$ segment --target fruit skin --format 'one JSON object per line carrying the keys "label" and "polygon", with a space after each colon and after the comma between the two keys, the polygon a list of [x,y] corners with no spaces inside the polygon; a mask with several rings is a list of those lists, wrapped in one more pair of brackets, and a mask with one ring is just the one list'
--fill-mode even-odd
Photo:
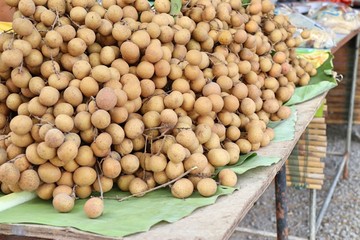
{"label": "fruit skin", "polygon": [[65,193],[58,193],[53,199],[53,205],[56,210],[61,213],[65,213],[69,212],[73,209],[75,202],[74,198]]}
{"label": "fruit skin", "polygon": [[13,163],[7,162],[0,166],[0,181],[6,184],[11,185],[15,184],[19,181],[20,177],[20,173]]}
{"label": "fruit skin", "polygon": [[234,187],[236,185],[237,181],[237,176],[235,172],[233,170],[229,169],[224,169],[219,172],[219,180],[220,184],[226,186],[230,187]]}
{"label": "fruit skin", "polygon": [[186,198],[190,196],[193,193],[194,187],[192,183],[189,179],[183,178],[178,180],[177,180],[171,188],[171,192],[174,197],[179,198]]}
{"label": "fruit skin", "polygon": [[197,185],[197,189],[202,196],[207,197],[213,196],[216,193],[217,189],[217,185],[214,179],[210,178],[204,178],[200,180]]}
{"label": "fruit skin", "polygon": [[87,217],[93,219],[97,218],[103,214],[104,208],[104,203],[102,199],[98,197],[93,197],[86,201],[83,209]]}
{"label": "fruit skin", "polygon": [[20,176],[19,183],[20,188],[25,191],[35,191],[40,185],[40,179],[36,171],[32,169],[28,169],[24,171],[23,171]]}

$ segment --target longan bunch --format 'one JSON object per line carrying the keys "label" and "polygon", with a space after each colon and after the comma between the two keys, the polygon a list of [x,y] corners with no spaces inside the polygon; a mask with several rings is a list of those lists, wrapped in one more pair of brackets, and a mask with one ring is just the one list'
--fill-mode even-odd
{"label": "longan bunch", "polygon": [[[63,0],[6,0],[7,4],[17,9],[13,22],[13,32],[0,34],[0,128],[4,136],[0,141],[0,179],[2,192],[7,193],[25,190],[35,191],[41,199],[53,199],[53,204],[59,212],[71,211],[75,198],[88,198],[94,192],[108,193],[115,186],[138,197],[159,185],[171,185],[171,193],[178,198],[188,197],[196,190],[205,197],[215,194],[218,185],[235,186],[238,177],[231,169],[221,171],[217,182],[213,179],[215,168],[235,164],[240,155],[266,146],[274,137],[274,131],[267,127],[267,122],[289,118],[291,110],[283,105],[292,95],[297,85],[306,85],[316,71],[306,60],[297,58],[294,48],[299,45],[301,39],[292,37],[295,29],[284,15],[273,16],[273,6],[269,0],[254,0],[244,7],[239,0],[193,0],[185,4],[178,16],[170,16],[170,0],[156,0],[152,10],[147,0],[103,0],[101,5],[94,1],[74,0],[70,2]],[[102,215],[103,205],[95,197],[87,206],[89,217]]]}

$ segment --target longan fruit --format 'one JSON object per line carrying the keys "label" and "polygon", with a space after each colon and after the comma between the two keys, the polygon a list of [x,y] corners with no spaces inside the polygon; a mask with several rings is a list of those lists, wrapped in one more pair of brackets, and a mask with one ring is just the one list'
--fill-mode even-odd
{"label": "longan fruit", "polygon": [[113,158],[109,157],[107,157],[102,163],[102,169],[104,176],[108,177],[109,178],[114,179],[120,175],[121,171],[121,166],[119,161]]}
{"label": "longan fruit", "polygon": [[186,156],[186,152],[185,148],[181,145],[177,143],[171,145],[170,146],[167,152],[167,156],[169,159],[171,161],[175,163],[179,163],[183,161],[184,160]]}
{"label": "longan fruit", "polygon": [[185,178],[183,178],[176,181],[171,188],[171,192],[174,197],[179,198],[186,198],[190,196],[193,193],[194,187],[191,181]]}
{"label": "longan fruit", "polygon": [[58,184],[60,185],[56,186],[52,194],[53,198],[54,197],[59,194],[66,194],[70,196],[72,193],[72,187],[65,185]]}
{"label": "longan fruit", "polygon": [[1,165],[0,166],[0,181],[8,185],[12,185],[17,184],[20,178],[20,172],[13,163],[7,162]]}
{"label": "longan fruit", "polygon": [[100,217],[103,213],[104,209],[104,200],[98,197],[93,197],[91,198],[85,202],[83,209],[87,217],[93,219]]}
{"label": "longan fruit", "polygon": [[121,166],[123,170],[126,174],[130,174],[135,173],[138,169],[140,165],[140,163],[138,157],[132,154],[128,154],[124,156],[123,156],[120,161]]}
{"label": "longan fruit", "polygon": [[217,189],[217,185],[215,180],[211,178],[203,178],[197,183],[196,187],[201,196],[208,197],[212,196],[216,193]]}
{"label": "longan fruit", "polygon": [[54,148],[49,147],[45,142],[40,142],[37,146],[37,152],[40,157],[44,159],[51,159],[55,157],[56,155],[56,149]]}
{"label": "longan fruit", "polygon": [[130,41],[125,41],[127,42],[122,43],[120,49],[121,55],[122,57],[127,63],[132,64],[136,63],[139,60],[140,56],[140,50],[138,46],[134,43]]}
{"label": "longan fruit", "polygon": [[218,167],[227,165],[230,161],[230,157],[229,153],[225,150],[220,148],[216,149],[212,149],[209,151],[207,156],[210,163],[214,166]]}
{"label": "longan fruit", "polygon": [[279,118],[282,119],[286,119],[290,117],[291,113],[291,108],[287,106],[283,106],[285,105],[281,106],[280,107],[276,113]]}
{"label": "longan fruit", "polygon": [[54,197],[52,202],[53,206],[57,211],[61,213],[65,213],[70,212],[73,208],[75,204],[75,199],[67,194],[65,193],[59,193]]}
{"label": "longan fruit", "polygon": [[5,50],[1,55],[1,59],[6,66],[15,68],[16,67],[17,67],[22,63],[23,59],[23,54],[21,50],[17,49],[7,49],[9,50]]}
{"label": "longan fruit", "polygon": [[145,128],[144,125],[144,124],[141,120],[137,119],[129,119],[125,124],[124,129],[125,133],[128,138],[133,139],[137,137],[143,133]]}
{"label": "longan fruit", "polygon": [[120,190],[125,192],[129,191],[129,186],[130,182],[135,178],[135,176],[131,174],[129,175],[122,175],[118,178],[117,183],[118,186]]}
{"label": "longan fruit", "polygon": [[258,31],[259,27],[258,23],[256,21],[252,20],[248,21],[245,25],[245,30],[249,33],[256,33]]}
{"label": "longan fruit", "polygon": [[239,73],[242,74],[246,74],[250,72],[251,70],[251,63],[248,61],[245,60],[241,61],[238,63]]}
{"label": "longan fruit", "polygon": [[278,111],[280,107],[280,106],[277,99],[267,99],[269,100],[265,100],[263,104],[263,108],[266,112],[270,113],[274,113]]}
{"label": "longan fruit", "polygon": [[144,194],[141,194],[146,191],[149,188],[146,182],[142,179],[138,177],[135,178],[134,178],[130,181],[129,185],[128,189],[129,188],[130,193],[138,197],[140,197]]}
{"label": "longan fruit", "polygon": [[239,147],[240,148],[240,152],[243,154],[249,153],[251,150],[251,143],[246,139],[240,139],[236,141],[236,143]]}
{"label": "longan fruit", "polygon": [[26,170],[25,170],[21,173],[20,178],[18,183],[20,188],[24,191],[28,191],[30,192],[34,191],[39,188],[40,183],[40,179],[36,171],[32,169],[28,169]]}
{"label": "longan fruit", "polygon": [[77,79],[81,80],[88,76],[89,76],[91,70],[91,66],[89,62],[85,60],[79,60],[74,63],[72,67],[72,72]]}
{"label": "longan fruit", "polygon": [[304,39],[308,39],[310,37],[311,33],[309,29],[304,29],[301,33],[301,37]]}
{"label": "longan fruit", "polygon": [[195,99],[194,107],[194,111],[200,115],[205,115],[209,113],[212,109],[212,104],[209,98],[205,97],[199,97],[196,101]]}
{"label": "longan fruit", "polygon": [[99,129],[104,129],[109,126],[111,122],[111,118],[110,114],[106,111],[102,109],[97,109],[91,116],[91,122],[93,125],[95,127]]}
{"label": "longan fruit", "polygon": [[70,55],[75,57],[79,56],[84,53],[87,47],[86,43],[83,39],[76,37],[78,38],[73,38],[73,39],[69,41],[67,46],[68,52]]}
{"label": "longan fruit", "polygon": [[229,169],[222,169],[219,173],[219,180],[220,184],[226,186],[231,187],[235,187],[237,182],[237,176],[236,174],[233,170]]}
{"label": "longan fruit", "polygon": [[45,200],[49,200],[53,198],[52,194],[56,186],[54,183],[49,183],[51,184],[45,183],[43,183],[37,188],[36,193],[39,198]]}
{"label": "longan fruit", "polygon": [[90,186],[76,186],[75,191],[76,196],[82,199],[88,198],[92,193],[92,187]]}
{"label": "longan fruit", "polygon": [[59,167],[55,166],[49,162],[47,162],[45,163],[40,165],[38,169],[37,170],[39,177],[40,178],[42,182],[49,183],[54,183],[58,181],[60,179],[61,175],[61,171]]}
{"label": "longan fruit", "polygon": [[47,106],[51,106],[55,105],[58,101],[60,97],[60,93],[56,88],[49,86],[44,86],[40,91],[39,97],[39,101],[42,105]]}
{"label": "longan fruit", "polygon": [[60,131],[65,132],[70,132],[74,127],[74,123],[73,118],[65,114],[60,114],[56,116],[55,121],[55,125]]}
{"label": "longan fruit", "polygon": [[64,142],[65,138],[64,134],[58,129],[54,128],[50,129],[49,129],[44,136],[44,139],[48,146],[53,148],[57,148],[58,147]]}
{"label": "longan fruit", "polygon": [[112,144],[112,138],[110,134],[106,132],[103,132],[99,134],[94,141],[96,144],[96,146],[102,150],[110,149],[110,148]]}
{"label": "longan fruit", "polygon": [[[99,182],[99,181],[95,181],[93,185],[92,186],[96,192],[101,192],[102,189],[103,194],[104,193],[109,192],[113,187],[114,184],[113,179],[103,176],[100,177],[100,184]],[[101,188],[100,190],[100,185],[101,183]]]}
{"label": "longan fruit", "polygon": [[248,98],[245,98],[241,101],[240,106],[241,112],[248,116],[254,113],[256,109],[256,107],[255,103],[252,99],[247,97]]}
{"label": "longan fruit", "polygon": [[123,15],[123,10],[120,6],[116,5],[111,5],[107,10],[104,16],[107,19],[114,23],[118,22],[122,19]]}
{"label": "longan fruit", "polygon": [[12,132],[19,135],[24,135],[30,132],[32,127],[33,123],[30,117],[23,115],[18,115],[11,119],[10,124],[11,125],[9,125]]}
{"label": "longan fruit", "polygon": [[154,3],[154,7],[157,12],[162,13],[169,13],[170,11],[170,1],[168,0],[155,0]]}
{"label": "longan fruit", "polygon": [[225,45],[230,45],[228,44],[232,43],[233,39],[231,32],[228,30],[224,30],[220,32],[218,36],[218,40],[220,44]]}
{"label": "longan fruit", "polygon": [[73,179],[75,184],[81,186],[89,186],[93,184],[96,180],[97,176],[96,171],[91,167],[85,166],[81,166],[74,171],[73,175]]}
{"label": "longan fruit", "polygon": [[105,87],[101,89],[100,90],[97,94],[95,99],[97,107],[101,108],[99,109],[110,110],[116,106],[117,102],[117,97],[115,92],[112,88],[106,87]]}
{"label": "longan fruit", "polygon": [[160,172],[165,170],[167,163],[166,157],[162,154],[158,155],[152,155],[149,159],[148,164],[148,168],[153,172]]}
{"label": "longan fruit", "polygon": [[52,30],[47,32],[44,38],[45,42],[46,45],[51,48],[56,48],[60,47],[63,42],[63,39],[60,33],[55,30]]}
{"label": "longan fruit", "polygon": [[16,33],[21,36],[26,36],[30,35],[33,31],[34,26],[33,26],[32,22],[28,19],[24,18],[15,18],[12,23],[12,27],[15,33]]}

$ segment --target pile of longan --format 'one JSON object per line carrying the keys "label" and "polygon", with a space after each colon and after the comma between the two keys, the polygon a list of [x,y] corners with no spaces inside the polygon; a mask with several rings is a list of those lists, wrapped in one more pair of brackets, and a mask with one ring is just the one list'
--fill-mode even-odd
{"label": "pile of longan", "polygon": [[[283,105],[293,95],[295,87],[308,84],[310,77],[316,74],[316,69],[304,59],[298,59],[294,48],[301,43],[301,37],[293,37],[296,30],[283,15],[274,16],[274,6],[270,0],[254,0],[243,6],[240,0],[184,0],[181,12],[175,16],[170,15],[170,0],[156,0],[152,8],[146,0],[103,0],[101,5],[94,0],[5,0],[7,4],[17,9],[13,19],[13,31],[0,34],[0,130],[3,135],[0,142],[0,180],[2,192],[35,191],[41,199],[51,199],[60,194],[63,199],[54,198],[54,206],[60,211],[70,211],[75,198],[89,198],[93,191],[105,193],[117,185],[120,190],[139,196],[155,186],[171,183],[171,192],[177,198],[187,198],[196,188],[203,197],[216,194],[217,184],[236,186],[237,176],[231,169],[222,170],[214,181],[215,168],[235,164],[241,155],[268,145],[274,137],[274,131],[267,127],[268,122],[286,119],[292,114],[290,108]],[[57,206],[59,202],[69,203],[62,207]]]}

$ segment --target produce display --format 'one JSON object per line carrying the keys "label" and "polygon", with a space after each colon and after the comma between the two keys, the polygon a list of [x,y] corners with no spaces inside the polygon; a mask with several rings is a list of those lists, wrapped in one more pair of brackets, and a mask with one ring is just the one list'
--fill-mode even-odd
{"label": "produce display", "polygon": [[[172,195],[177,198],[187,198],[196,190],[204,197],[215,195],[217,184],[234,187],[238,178],[231,168],[221,170],[218,177],[214,179],[215,168],[236,164],[240,155],[254,151],[269,144],[274,137],[274,131],[266,126],[268,122],[282,120],[290,117],[291,109],[283,105],[293,94],[296,86],[307,85],[316,70],[311,63],[297,57],[294,48],[301,43],[302,37],[292,37],[296,30],[283,15],[274,15],[271,0],[256,0],[246,3],[236,0],[197,0],[183,1],[181,12],[177,12],[170,0],[155,0],[153,7],[145,0],[103,0],[101,5],[94,0],[6,0],[7,4],[16,8],[12,25],[13,31],[0,34],[0,129],[2,136],[0,142],[0,180],[2,192],[35,191],[41,199],[52,200],[54,208],[60,212],[70,212],[77,198],[89,198],[94,192],[101,192],[100,197],[91,197],[83,207],[89,219],[99,217],[103,210],[103,194],[114,188],[130,192],[132,196],[140,197],[155,188],[170,186]],[[308,38],[307,31],[303,31],[302,38]]]}

